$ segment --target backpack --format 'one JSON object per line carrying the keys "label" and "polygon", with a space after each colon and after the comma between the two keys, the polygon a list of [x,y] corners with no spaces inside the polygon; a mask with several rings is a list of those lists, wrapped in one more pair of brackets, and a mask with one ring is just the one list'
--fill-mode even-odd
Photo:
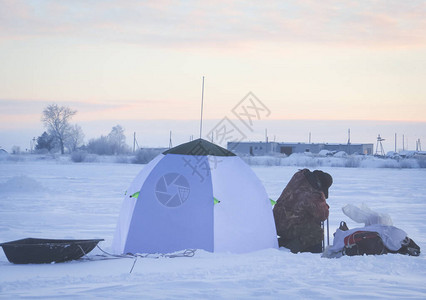
{"label": "backpack", "polygon": [[344,238],[344,247],[342,251],[344,255],[352,256],[357,255],[377,255],[384,254],[388,253],[387,249],[384,244],[380,236],[377,232],[367,231],[357,231]]}

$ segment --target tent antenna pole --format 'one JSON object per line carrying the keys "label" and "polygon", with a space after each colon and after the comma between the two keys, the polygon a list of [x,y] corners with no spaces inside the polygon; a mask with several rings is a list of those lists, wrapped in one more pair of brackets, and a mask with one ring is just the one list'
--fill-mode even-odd
{"label": "tent antenna pole", "polygon": [[202,130],[203,114],[203,105],[204,89],[204,77],[203,75],[202,82],[202,94],[201,105],[201,109],[200,126],[200,140],[202,136]]}
{"label": "tent antenna pole", "polygon": [[396,154],[397,150],[397,133],[395,133],[395,147],[394,151]]}
{"label": "tent antenna pole", "polygon": [[135,152],[136,142],[136,132],[134,132],[133,139],[133,154]]}

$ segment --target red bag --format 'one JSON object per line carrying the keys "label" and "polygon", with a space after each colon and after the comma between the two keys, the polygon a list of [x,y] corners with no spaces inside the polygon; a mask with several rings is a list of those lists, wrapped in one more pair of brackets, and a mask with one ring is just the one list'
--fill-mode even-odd
{"label": "red bag", "polygon": [[343,254],[348,256],[361,255],[379,255],[388,253],[387,249],[384,244],[380,236],[377,232],[367,231],[357,231],[344,238],[344,243]]}

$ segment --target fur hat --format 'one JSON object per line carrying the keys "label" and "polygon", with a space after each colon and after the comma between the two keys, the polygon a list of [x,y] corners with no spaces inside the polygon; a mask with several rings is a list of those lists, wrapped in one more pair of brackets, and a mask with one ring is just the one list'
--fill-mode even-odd
{"label": "fur hat", "polygon": [[331,185],[332,185],[333,181],[332,176],[329,174],[325,172],[318,170],[314,170],[316,171],[313,171],[314,176],[318,178],[319,183],[319,187],[321,191],[323,191],[324,194],[327,200],[328,197],[328,190]]}
{"label": "fur hat", "polygon": [[304,174],[306,178],[311,185],[313,187],[318,190],[322,191],[324,193],[326,200],[328,197],[328,190],[331,185],[332,185],[333,181],[332,176],[329,174],[320,170],[314,170],[313,172],[309,171],[311,170],[305,169]]}

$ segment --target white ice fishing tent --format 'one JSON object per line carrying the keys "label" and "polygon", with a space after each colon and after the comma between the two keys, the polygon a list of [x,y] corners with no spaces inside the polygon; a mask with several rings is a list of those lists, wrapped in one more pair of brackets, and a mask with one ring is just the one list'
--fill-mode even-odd
{"label": "white ice fishing tent", "polygon": [[158,156],[148,164],[144,168],[133,181],[125,196],[113,242],[114,253],[168,253],[185,249],[202,249],[213,252],[221,252],[226,251],[238,253],[278,247],[276,231],[270,201],[263,185],[248,165],[230,151],[202,139],[198,139],[168,150]]}

